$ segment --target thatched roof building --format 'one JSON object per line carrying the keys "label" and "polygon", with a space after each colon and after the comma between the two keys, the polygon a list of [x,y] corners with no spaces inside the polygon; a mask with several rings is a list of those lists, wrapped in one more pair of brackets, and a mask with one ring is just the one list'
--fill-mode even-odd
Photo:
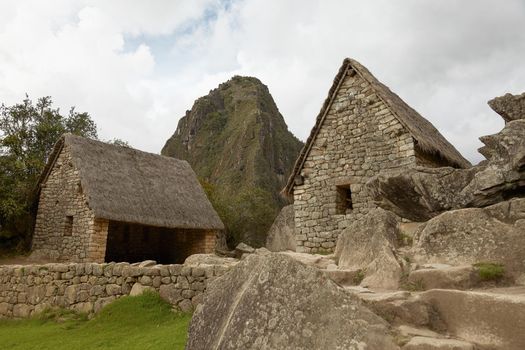
{"label": "thatched roof building", "polygon": [[349,72],[354,72],[367,82],[372,88],[379,98],[385,103],[396,118],[411,134],[415,142],[415,147],[425,153],[440,157],[451,165],[461,168],[466,168],[472,166],[470,162],[462,156],[452,144],[444,138],[441,134],[432,124],[376,78],[368,69],[355,60],[350,58],[345,58],[343,63],[334,79],[333,83],[319,113],[316,118],[315,124],[296,162],[290,177],[284,190],[284,194],[289,194],[293,187],[294,178],[300,171],[316,137],[326,115],[331,106],[336,94],[343,79]]}
{"label": "thatched roof building", "polygon": [[[142,234],[144,230],[134,229],[130,230],[128,226],[150,227],[146,231],[150,232],[156,228],[182,230],[196,232],[223,230],[224,226],[205,194],[194,172],[186,161],[140,151],[135,149],[110,144],[77,136],[66,134],[57,142],[39,181],[40,197],[35,235],[37,249],[45,227],[54,227],[49,217],[57,217],[61,221],[65,217],[77,218],[77,222],[86,221],[76,229],[81,236],[83,230],[89,233],[92,229],[83,212],[88,211],[93,220],[106,222],[109,227],[108,240],[114,225],[118,231]],[[61,209],[52,209],[51,197]],[[79,195],[81,197],[78,205],[74,203]],[[57,194],[61,190],[66,192],[64,196]],[[169,235],[183,235],[174,231]],[[53,234],[47,231],[46,235]],[[124,238],[129,241],[129,237]]]}
{"label": "thatched roof building", "polygon": [[367,181],[382,170],[400,169],[418,166],[436,167],[447,166],[465,168],[471,165],[439,132],[433,125],[377,79],[360,63],[347,57],[338,71],[305,145],[301,151],[283,192],[294,201],[296,243],[298,252],[329,252],[333,250],[340,232],[351,222],[375,206],[366,188]]}

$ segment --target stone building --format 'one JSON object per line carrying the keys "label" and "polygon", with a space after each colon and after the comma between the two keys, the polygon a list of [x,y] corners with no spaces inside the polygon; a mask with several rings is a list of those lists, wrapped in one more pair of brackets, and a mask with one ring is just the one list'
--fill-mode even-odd
{"label": "stone building", "polygon": [[39,181],[39,200],[32,249],[35,256],[57,261],[92,262],[126,261],[131,262],[153,259],[163,263],[181,263],[189,255],[197,253],[208,253],[213,251],[217,232],[225,228],[207,198],[188,162],[67,134],[57,142]]}
{"label": "stone building", "polygon": [[417,166],[437,167],[448,166],[464,168],[472,165],[444,138],[434,126],[373,76],[364,66],[352,59],[345,59],[335,78],[309,137],[297,160],[283,193],[293,198],[294,205],[297,251],[309,252],[332,251],[340,232],[351,221],[374,206],[364,186],[365,182],[381,170]]}

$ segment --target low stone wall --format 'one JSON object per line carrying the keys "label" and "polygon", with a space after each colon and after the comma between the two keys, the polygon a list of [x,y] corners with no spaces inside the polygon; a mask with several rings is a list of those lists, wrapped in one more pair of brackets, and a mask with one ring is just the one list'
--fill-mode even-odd
{"label": "low stone wall", "polygon": [[10,265],[0,266],[0,318],[17,318],[26,317],[50,307],[60,307],[88,313],[98,312],[102,307],[119,297],[135,293],[145,288],[156,290],[166,300],[174,306],[184,311],[189,311],[202,301],[207,284],[214,278],[223,274],[230,268],[226,265],[185,265],[179,264],[144,267],[122,263],[81,263],[59,264],[55,263],[42,265]]}

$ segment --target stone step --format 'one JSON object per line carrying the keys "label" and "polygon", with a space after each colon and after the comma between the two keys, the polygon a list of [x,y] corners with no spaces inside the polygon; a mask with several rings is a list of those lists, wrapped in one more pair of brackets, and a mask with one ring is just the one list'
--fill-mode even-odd
{"label": "stone step", "polygon": [[470,265],[460,266],[449,266],[445,265],[429,268],[425,268],[412,271],[409,275],[407,280],[410,286],[420,290],[441,289],[461,289],[459,290],[471,289],[479,285],[481,281],[477,269]]}
{"label": "stone step", "polygon": [[429,327],[430,325],[439,331],[444,330],[444,327],[439,327],[439,321],[429,304],[418,295],[413,295],[406,291],[397,291],[395,292],[360,292],[354,293],[374,312],[383,318],[391,324],[396,326],[401,325],[410,325],[416,327]]}
{"label": "stone step", "polygon": [[401,348],[404,350],[475,350],[476,348],[473,344],[463,341],[453,339],[435,338],[431,337],[415,336],[406,344]]}
{"label": "stone step", "polygon": [[436,289],[424,292],[419,295],[420,299],[433,307],[439,316],[439,320],[446,325],[446,329],[451,335],[479,345],[483,349],[520,350],[525,349],[525,288],[507,288],[495,289],[489,292],[483,291],[467,291]]}

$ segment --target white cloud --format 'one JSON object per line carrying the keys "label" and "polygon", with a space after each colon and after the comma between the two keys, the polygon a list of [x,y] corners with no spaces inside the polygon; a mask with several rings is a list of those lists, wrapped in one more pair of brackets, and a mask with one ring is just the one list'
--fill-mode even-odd
{"label": "white cloud", "polygon": [[430,120],[471,160],[479,160],[477,137],[498,131],[503,123],[485,104],[487,100],[508,91],[516,93],[525,90],[525,68],[522,63],[525,52],[525,4],[519,0],[507,0],[504,6],[497,0],[390,1],[277,1],[249,0],[227,3],[216,0],[184,1],[79,1],[13,1],[0,3],[0,101],[10,104],[21,100],[26,91],[33,97],[50,94],[64,108],[74,104],[78,110],[90,112],[98,124],[103,138],[119,137],[142,149],[157,152],[175,129],[178,120],[197,98],[235,74],[256,76],[267,84],[291,130],[302,139],[306,138],[342,60],[346,55],[358,59],[389,87]]}

